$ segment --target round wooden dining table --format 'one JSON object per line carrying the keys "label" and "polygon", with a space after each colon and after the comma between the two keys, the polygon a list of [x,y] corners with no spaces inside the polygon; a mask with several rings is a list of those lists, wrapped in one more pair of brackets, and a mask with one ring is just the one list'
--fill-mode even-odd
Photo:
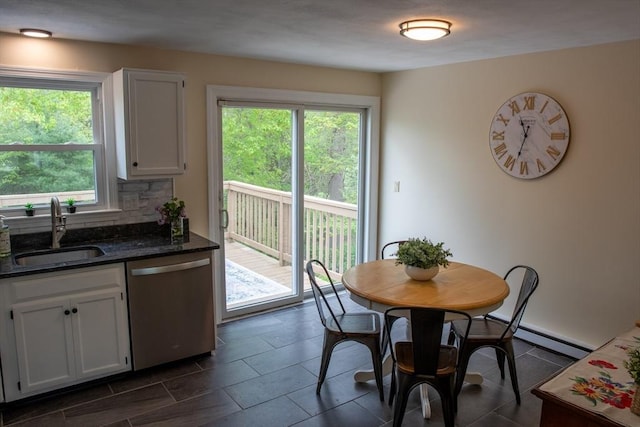
{"label": "round wooden dining table", "polygon": [[[509,286],[502,277],[482,268],[458,262],[450,262],[447,268],[440,267],[439,273],[430,281],[416,281],[406,275],[403,265],[397,265],[394,259],[372,261],[357,265],[345,271],[341,281],[350,294],[350,298],[360,305],[375,311],[383,312],[388,308],[396,306],[425,307],[459,310],[474,316],[486,314],[500,307],[509,293]],[[425,384],[421,388],[424,418],[429,418],[430,410],[427,394],[427,388]],[[354,377],[357,382],[364,382],[373,378],[373,373],[368,371],[357,371]],[[482,384],[481,374],[468,373],[464,380],[476,384]],[[383,371],[390,373],[392,366],[391,358],[387,357],[383,364]]]}
{"label": "round wooden dining table", "polygon": [[381,312],[393,306],[429,307],[464,311],[473,316],[489,313],[498,308],[509,294],[509,287],[503,278],[487,270],[467,264],[452,262],[445,268],[441,267],[439,273],[430,281],[416,281],[405,274],[403,265],[397,265],[393,258],[362,263],[349,269],[342,275],[342,282],[354,301],[370,309]]}

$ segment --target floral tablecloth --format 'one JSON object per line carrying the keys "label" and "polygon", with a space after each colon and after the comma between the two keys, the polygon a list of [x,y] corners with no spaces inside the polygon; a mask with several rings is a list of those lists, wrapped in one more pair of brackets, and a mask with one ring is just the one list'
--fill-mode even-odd
{"label": "floral tablecloth", "polygon": [[629,373],[625,368],[623,362],[628,359],[627,350],[640,345],[640,327],[637,327],[617,337],[569,367],[552,379],[538,388],[552,394],[570,403],[590,411],[598,413],[618,423],[628,426],[640,426],[640,416],[633,414],[630,409],[635,390],[635,385]]}

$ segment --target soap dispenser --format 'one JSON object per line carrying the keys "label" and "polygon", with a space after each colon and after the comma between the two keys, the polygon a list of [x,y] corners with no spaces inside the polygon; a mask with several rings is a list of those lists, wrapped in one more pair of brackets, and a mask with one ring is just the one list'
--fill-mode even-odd
{"label": "soap dispenser", "polygon": [[4,222],[5,217],[0,214],[0,258],[5,257],[9,257],[11,254],[10,231],[8,225],[5,225]]}

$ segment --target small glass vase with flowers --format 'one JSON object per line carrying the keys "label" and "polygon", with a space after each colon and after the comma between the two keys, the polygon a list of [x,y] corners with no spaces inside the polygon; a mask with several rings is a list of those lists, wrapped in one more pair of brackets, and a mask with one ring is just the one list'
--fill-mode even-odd
{"label": "small glass vase with flowers", "polygon": [[173,198],[166,202],[161,206],[157,206],[156,210],[160,215],[160,219],[158,219],[158,225],[170,224],[170,234],[172,243],[179,243],[183,241],[184,237],[184,218],[186,218],[185,203],[174,196]]}

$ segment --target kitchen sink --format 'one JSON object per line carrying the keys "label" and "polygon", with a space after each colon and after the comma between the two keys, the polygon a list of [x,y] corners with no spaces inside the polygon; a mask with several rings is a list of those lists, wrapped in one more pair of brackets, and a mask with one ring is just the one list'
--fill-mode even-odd
{"label": "kitchen sink", "polygon": [[57,249],[35,251],[14,255],[15,263],[22,266],[35,266],[62,263],[90,259],[104,255],[104,251],[100,248],[96,246],[85,246],[81,247],[73,247]]}

